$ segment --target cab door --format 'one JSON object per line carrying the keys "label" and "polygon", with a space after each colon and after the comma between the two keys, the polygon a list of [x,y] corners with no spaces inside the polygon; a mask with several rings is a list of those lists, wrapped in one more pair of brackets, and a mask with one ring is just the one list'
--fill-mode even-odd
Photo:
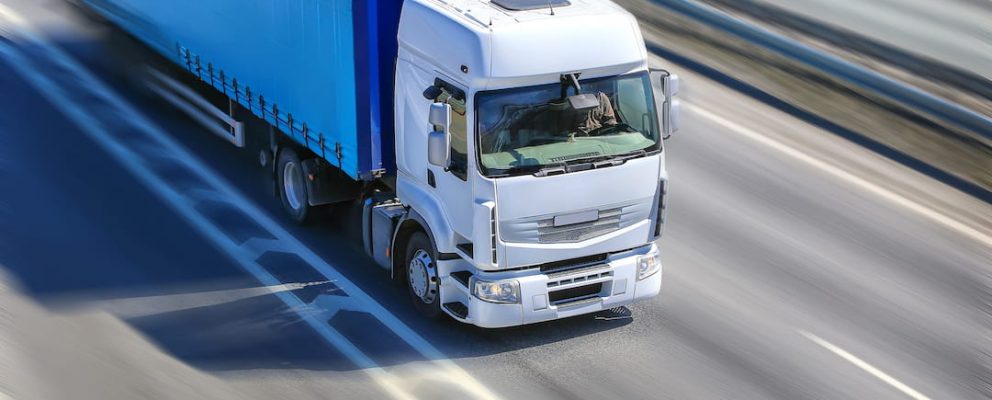
{"label": "cab door", "polygon": [[450,143],[450,159],[448,167],[428,165],[428,184],[442,201],[449,224],[457,234],[466,240],[472,237],[472,188],[468,178],[469,160],[469,116],[465,88],[437,76],[433,86],[440,88],[439,95],[432,101],[436,103],[445,103],[451,106],[451,123],[449,127]]}

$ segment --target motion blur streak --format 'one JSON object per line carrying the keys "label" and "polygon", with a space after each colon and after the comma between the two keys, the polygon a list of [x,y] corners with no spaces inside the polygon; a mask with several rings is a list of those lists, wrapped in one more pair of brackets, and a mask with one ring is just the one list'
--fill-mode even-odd
{"label": "motion blur streak", "polygon": [[894,203],[967,236],[986,246],[992,248],[992,236],[904,197],[839,168],[810,156],[794,148],[785,145],[755,131],[735,123],[692,103],[684,103],[687,108],[712,121],[746,137],[812,166]]}
{"label": "motion blur streak", "polygon": [[804,331],[800,331],[801,334],[812,341],[843,358],[851,363],[899,390],[916,400],[930,400],[929,398],[864,361],[857,357],[831,343],[813,334]]}
{"label": "motion blur streak", "polygon": [[[594,315],[508,329],[484,330],[448,321],[422,321],[404,289],[395,287],[355,241],[355,213],[335,208],[318,224],[299,228],[282,216],[269,174],[258,167],[257,153],[233,148],[178,111],[147,94],[126,72],[160,60],[146,48],[129,46],[120,30],[81,17],[61,0],[0,0],[0,111],[0,394],[0,400],[93,399],[278,399],[483,398],[498,395],[511,399],[992,399],[992,206],[927,175],[914,171],[807,119],[667,58],[654,57],[653,65],[670,67],[683,78],[683,129],[664,145],[671,178],[668,223],[664,236],[665,293],[650,301]],[[915,145],[938,142],[938,138],[914,135],[870,98],[816,91],[827,79],[798,72],[746,48],[738,53],[693,41],[697,31],[677,32],[680,21],[648,0],[617,0],[638,16],[645,36],[698,63],[725,71],[786,101],[811,100],[795,106],[830,121],[870,121],[848,128],[866,134],[889,128],[896,139]],[[291,252],[260,267],[253,260],[261,252]],[[203,198],[232,212],[204,216]],[[301,2],[273,2],[276,14]],[[164,167],[195,174],[163,176]],[[424,343],[438,352],[424,356]]]}
{"label": "motion blur streak", "polygon": [[[147,136],[151,143],[144,143],[159,149],[161,154],[199,175],[212,186],[206,196],[221,199],[237,207],[275,237],[275,248],[291,251],[307,261],[346,292],[352,305],[341,305],[339,309],[357,309],[369,312],[432,362],[437,371],[416,371],[411,378],[419,380],[424,375],[453,384],[474,398],[493,399],[498,397],[459,367],[352,283],[257,208],[234,188],[121,98],[98,79],[62,51],[48,43],[28,26],[19,23],[17,39],[23,39],[42,49],[51,60],[73,75],[98,97],[115,107],[119,117]],[[183,193],[160,178],[149,166],[161,160],[150,160],[117,141],[99,121],[71,101],[71,96],[51,80],[30,69],[30,62],[4,43],[0,41],[0,52],[18,72],[86,133],[161,198],[265,285],[276,286],[282,283],[257,262],[262,249],[252,249],[252,240],[240,246],[195,207],[203,190]],[[311,307],[289,292],[281,291],[274,293],[302,317],[316,331],[355,362],[392,396],[398,399],[414,399],[402,383],[404,378],[393,375],[382,368],[324,320],[319,320],[320,312],[307,312]],[[0,5],[0,14],[13,17],[12,22],[23,22],[13,11]]]}
{"label": "motion blur streak", "polygon": [[100,309],[111,313],[121,318],[133,318],[229,303],[256,297],[294,291],[311,286],[322,285],[331,282],[321,282],[293,283],[259,287],[176,294],[122,298],[99,301],[88,301],[84,298],[62,298],[52,302],[61,306],[59,311],[70,311],[77,312],[81,309]]}

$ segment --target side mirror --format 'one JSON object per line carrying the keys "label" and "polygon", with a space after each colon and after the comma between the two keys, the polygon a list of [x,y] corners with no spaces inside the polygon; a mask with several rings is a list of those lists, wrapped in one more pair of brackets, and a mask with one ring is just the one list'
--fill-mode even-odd
{"label": "side mirror", "polygon": [[662,70],[651,70],[651,79],[654,90],[654,94],[656,109],[660,111],[660,118],[659,125],[662,129],[664,139],[668,139],[673,134],[679,130],[681,117],[680,112],[680,102],[676,97],[680,88],[680,80],[678,75]]}
{"label": "side mirror", "polygon": [[450,136],[448,131],[450,126],[451,118],[451,106],[444,103],[435,103],[431,105],[429,116],[429,122],[434,126],[434,130],[428,134],[428,160],[430,164],[440,167],[448,168],[450,160]]}
{"label": "side mirror", "polygon": [[435,126],[435,130],[448,131],[448,127],[450,126],[451,114],[451,106],[445,103],[432,103],[430,107],[429,116],[429,123]]}
{"label": "side mirror", "polygon": [[667,101],[666,117],[667,123],[666,128],[668,137],[679,131],[681,120],[681,109],[680,102],[677,98],[680,86],[680,77],[676,74],[669,74],[664,84]]}

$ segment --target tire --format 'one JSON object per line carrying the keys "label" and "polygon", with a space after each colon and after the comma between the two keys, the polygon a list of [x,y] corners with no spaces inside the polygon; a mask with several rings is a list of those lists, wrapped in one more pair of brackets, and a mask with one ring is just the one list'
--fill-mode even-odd
{"label": "tire", "polygon": [[283,148],[279,152],[275,171],[279,195],[284,211],[296,223],[302,225],[310,222],[314,213],[314,208],[308,204],[308,190],[303,172],[301,160],[297,153],[292,148]]}
{"label": "tire", "polygon": [[422,232],[415,232],[409,238],[404,261],[404,281],[411,299],[415,307],[421,314],[429,319],[439,319],[445,315],[441,309],[440,288],[440,281],[437,275],[436,258],[437,253],[426,234]]}

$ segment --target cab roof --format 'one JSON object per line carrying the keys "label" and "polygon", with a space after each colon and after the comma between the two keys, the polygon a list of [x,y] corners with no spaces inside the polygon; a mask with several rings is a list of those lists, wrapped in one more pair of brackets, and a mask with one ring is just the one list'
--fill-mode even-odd
{"label": "cab roof", "polygon": [[568,0],[571,4],[565,7],[541,8],[514,11],[493,3],[506,0],[406,0],[404,5],[399,37],[401,57],[417,56],[434,64],[437,69],[452,79],[480,87],[491,88],[505,87],[537,81],[557,81],[561,73],[582,72],[585,78],[623,73],[647,67],[647,55],[636,18],[631,14],[609,0]]}
{"label": "cab roof", "polygon": [[628,14],[628,12],[609,0],[426,0],[451,10],[472,22],[484,26],[493,26],[510,23],[530,21],[558,17],[598,15],[621,13]]}
{"label": "cab roof", "polygon": [[562,7],[571,5],[570,0],[491,0],[491,3],[508,10],[515,11],[520,11],[538,9],[553,9],[553,7]]}

